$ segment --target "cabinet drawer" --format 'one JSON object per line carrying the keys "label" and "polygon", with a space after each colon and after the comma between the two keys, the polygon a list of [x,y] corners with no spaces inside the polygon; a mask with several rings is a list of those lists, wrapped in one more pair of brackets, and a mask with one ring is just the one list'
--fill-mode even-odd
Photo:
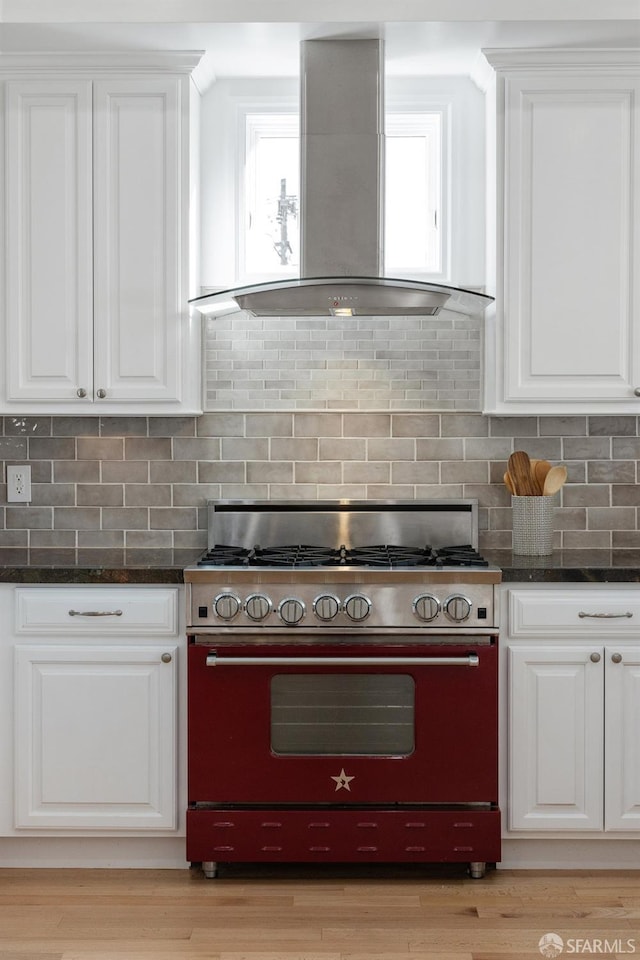
{"label": "cabinet drawer", "polygon": [[35,588],[17,588],[16,593],[16,631],[21,634],[86,635],[123,635],[127,634],[160,636],[175,635],[177,631],[177,589],[119,588],[77,588],[41,587]]}
{"label": "cabinet drawer", "polygon": [[510,637],[537,638],[564,636],[625,637],[632,639],[640,636],[640,590],[610,591],[606,590],[580,591],[561,591],[539,590],[525,591],[511,590],[509,594],[509,633]]}

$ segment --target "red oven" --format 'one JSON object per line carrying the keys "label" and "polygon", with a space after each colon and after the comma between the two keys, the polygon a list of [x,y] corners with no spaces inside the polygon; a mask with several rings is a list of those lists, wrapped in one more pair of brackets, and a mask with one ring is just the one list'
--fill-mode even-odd
{"label": "red oven", "polygon": [[374,654],[369,648],[322,645],[301,650],[299,646],[216,647],[209,642],[191,644],[189,652],[189,797],[220,803],[386,804],[423,802],[426,795],[431,803],[497,802],[497,645],[489,636],[482,643],[376,646]]}
{"label": "red oven", "polygon": [[316,567],[295,572],[274,570],[271,556],[267,568],[248,571],[234,560],[231,570],[216,569],[214,586],[209,585],[210,570],[192,570],[187,581],[191,610],[189,654],[189,808],[187,814],[187,858],[214,877],[218,861],[357,862],[468,862],[473,876],[483,876],[486,863],[500,860],[500,820],[497,770],[498,636],[493,624],[493,577],[486,571],[407,571],[380,574],[377,570],[356,574],[351,564],[319,573]]}

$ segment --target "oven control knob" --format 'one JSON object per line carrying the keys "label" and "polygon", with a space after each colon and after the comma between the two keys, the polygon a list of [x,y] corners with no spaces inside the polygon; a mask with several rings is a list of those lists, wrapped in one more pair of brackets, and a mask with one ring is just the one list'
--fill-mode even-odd
{"label": "oven control knob", "polygon": [[471,610],[471,603],[468,599],[461,595],[453,595],[444,602],[444,609],[445,613],[449,619],[455,622],[463,622],[469,617]]}
{"label": "oven control knob", "polygon": [[413,610],[416,617],[423,621],[431,621],[436,618],[440,610],[440,601],[434,596],[429,594],[421,595],[414,599],[413,604]]}
{"label": "oven control knob", "polygon": [[213,601],[213,609],[216,615],[220,618],[228,621],[233,619],[238,613],[241,607],[241,600],[234,594],[228,593],[224,593],[216,596]]}
{"label": "oven control knob", "polygon": [[335,618],[340,609],[340,601],[336,596],[329,594],[324,594],[317,597],[313,602],[313,611],[318,618],[323,621],[329,621]]}
{"label": "oven control knob", "polygon": [[271,611],[272,607],[271,601],[266,595],[260,594],[252,594],[246,597],[244,607],[246,615],[253,621],[260,621],[266,618]]}
{"label": "oven control knob", "polygon": [[371,611],[371,602],[366,596],[359,594],[355,594],[346,598],[344,604],[344,610],[348,617],[353,621],[362,621],[368,617]]}
{"label": "oven control knob", "polygon": [[288,625],[295,625],[303,619],[305,612],[305,606],[300,600],[293,598],[284,598],[278,606],[278,613],[282,621]]}

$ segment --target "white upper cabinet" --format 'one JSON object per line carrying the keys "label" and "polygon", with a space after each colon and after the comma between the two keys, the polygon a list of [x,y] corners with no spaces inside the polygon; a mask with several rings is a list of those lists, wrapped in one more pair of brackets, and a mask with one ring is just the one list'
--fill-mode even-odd
{"label": "white upper cabinet", "polygon": [[6,216],[5,245],[6,295],[3,323],[5,348],[0,384],[0,410],[9,413],[200,413],[200,330],[188,312],[189,206],[191,199],[189,116],[192,93],[189,74],[198,57],[163,55],[153,70],[148,62],[137,70],[133,58],[125,72],[121,57],[111,65],[102,57],[92,70],[88,59],[53,67],[24,68],[18,76],[15,62],[3,70],[5,111]]}
{"label": "white upper cabinet", "polygon": [[637,413],[640,409],[640,161],[640,58],[637,51],[486,51],[496,72],[497,138],[497,249],[495,330],[489,330],[487,366],[487,380],[486,411],[501,413]]}
{"label": "white upper cabinet", "polygon": [[39,81],[17,80],[5,84],[6,128],[6,318],[5,351],[6,401],[70,400],[82,385],[92,390],[93,253],[92,248],[92,97],[91,82],[74,80]]}
{"label": "white upper cabinet", "polygon": [[172,336],[176,318],[184,319],[185,308],[179,259],[181,246],[180,147],[180,81],[174,78],[138,80],[133,88],[129,81],[105,80],[94,84],[94,224],[94,389],[98,398],[102,387],[108,399],[127,401],[179,401],[181,338]]}

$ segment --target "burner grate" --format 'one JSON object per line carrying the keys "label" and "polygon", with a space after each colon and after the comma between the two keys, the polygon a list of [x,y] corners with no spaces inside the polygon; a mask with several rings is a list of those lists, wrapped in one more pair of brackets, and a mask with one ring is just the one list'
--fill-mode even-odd
{"label": "burner grate", "polygon": [[432,564],[433,551],[430,546],[412,548],[396,545],[383,544],[356,548],[346,551],[346,557],[345,561],[348,565],[359,566],[394,567],[418,567]]}
{"label": "burner grate", "polygon": [[344,545],[334,548],[305,544],[291,544],[263,547],[257,545],[250,549],[216,543],[198,562],[198,566],[237,566],[283,568],[291,569],[302,568],[347,566],[391,569],[398,568],[442,567],[487,567],[489,563],[469,544],[434,548],[428,545],[421,547],[412,547],[390,544],[378,544],[349,548]]}
{"label": "burner grate", "polygon": [[490,564],[469,544],[465,545],[442,547],[436,551],[435,564],[438,566],[443,566],[466,567],[470,566],[479,567],[486,567]]}
{"label": "burner grate", "polygon": [[314,545],[297,544],[263,548],[257,545],[250,553],[249,562],[252,566],[285,567],[303,567],[334,566],[339,565],[343,562],[341,550],[316,546]]}
{"label": "burner grate", "polygon": [[198,566],[233,566],[248,565],[250,550],[241,547],[217,544],[207,551],[198,561]]}

